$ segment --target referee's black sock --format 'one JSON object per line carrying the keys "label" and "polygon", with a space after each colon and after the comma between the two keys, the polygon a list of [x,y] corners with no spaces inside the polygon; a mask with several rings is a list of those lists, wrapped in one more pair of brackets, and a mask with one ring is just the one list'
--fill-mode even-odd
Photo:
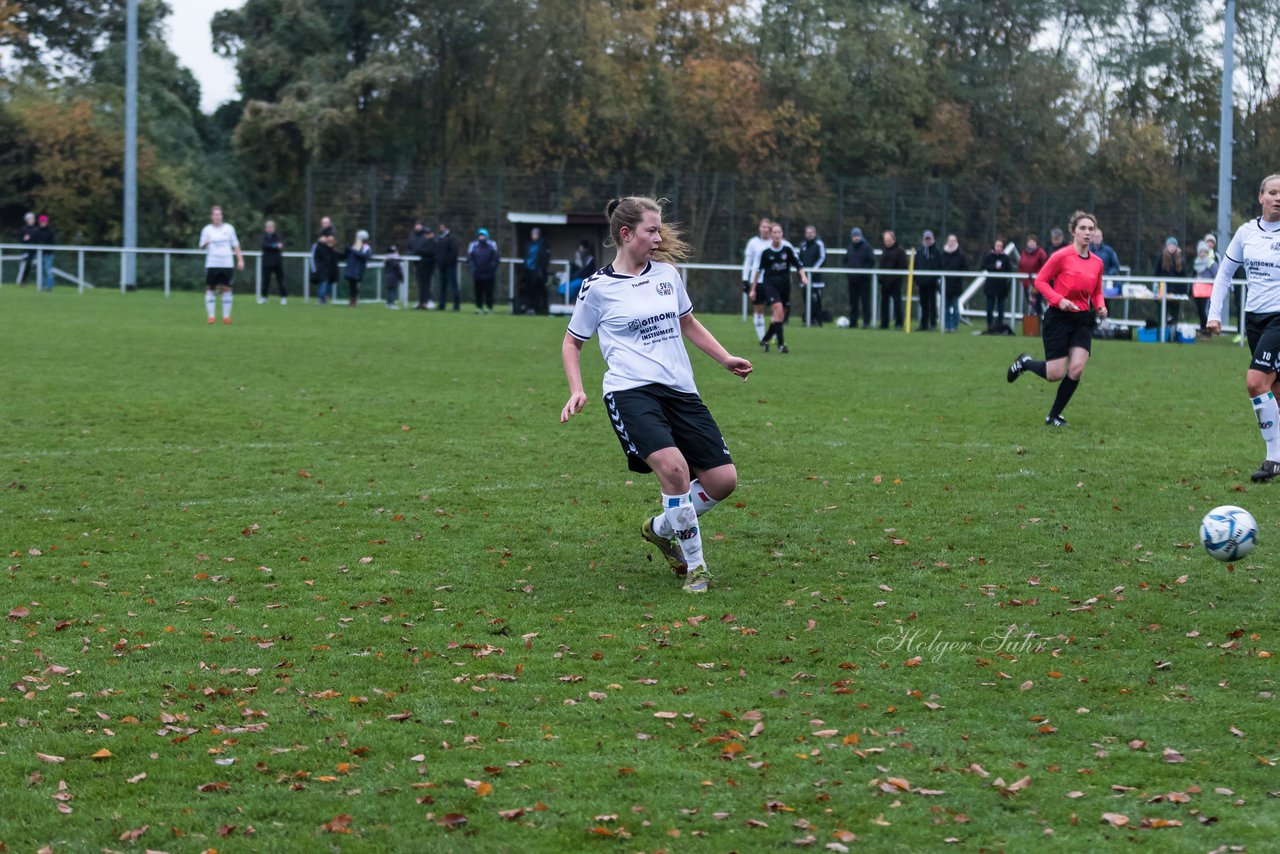
{"label": "referee's black sock", "polygon": [[1079,380],[1072,379],[1069,377],[1064,377],[1060,382],[1056,397],[1052,408],[1049,414],[1051,418],[1053,417],[1060,416],[1072,397],[1079,384]]}
{"label": "referee's black sock", "polygon": [[775,331],[777,342],[780,347],[784,345],[783,330],[783,322],[776,322],[772,324]]}
{"label": "referee's black sock", "polygon": [[1029,360],[1024,363],[1024,370],[1029,371],[1042,378],[1047,378],[1046,369],[1046,362],[1043,360]]}

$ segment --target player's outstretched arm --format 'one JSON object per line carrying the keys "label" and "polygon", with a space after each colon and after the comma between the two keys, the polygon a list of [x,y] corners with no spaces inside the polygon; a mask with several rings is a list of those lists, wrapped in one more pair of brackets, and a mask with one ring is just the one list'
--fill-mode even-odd
{"label": "player's outstretched arm", "polygon": [[561,423],[565,423],[575,414],[583,410],[586,400],[581,378],[580,359],[583,342],[567,333],[562,343],[562,361],[570,393],[568,400],[562,409],[560,416]]}
{"label": "player's outstretched arm", "polygon": [[754,368],[748,360],[730,354],[718,341],[690,312],[681,318],[681,325],[683,333],[688,340],[705,353],[736,375],[746,380]]}

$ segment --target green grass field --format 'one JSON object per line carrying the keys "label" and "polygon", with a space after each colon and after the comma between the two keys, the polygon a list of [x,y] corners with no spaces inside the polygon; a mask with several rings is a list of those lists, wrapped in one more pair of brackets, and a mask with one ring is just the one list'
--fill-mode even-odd
{"label": "green grass field", "polygon": [[[1030,340],[790,328],[791,355],[758,354],[749,325],[727,316],[702,318],[720,340],[758,366],[746,385],[695,352],[700,390],[725,433],[741,474],[738,492],[702,521],[714,591],[691,597],[638,536],[639,523],[658,506],[656,480],[629,474],[597,397],[602,367],[595,341],[583,351],[589,409],[562,426],[561,319],[266,305],[238,297],[234,326],[205,326],[201,295],[36,293],[0,288],[5,372],[0,388],[0,544],[6,556],[0,716],[0,849],[206,851],[758,851],[787,849],[901,851],[1273,850],[1280,829],[1274,580],[1280,533],[1276,489],[1248,482],[1264,451],[1243,389],[1244,351],[1223,341],[1185,346],[1099,342],[1063,431],[1042,426],[1055,388],[1030,376],[1007,386],[1004,368]],[[1225,502],[1248,507],[1261,523],[1260,548],[1235,566],[1212,561],[1196,542],[1201,515]]]}

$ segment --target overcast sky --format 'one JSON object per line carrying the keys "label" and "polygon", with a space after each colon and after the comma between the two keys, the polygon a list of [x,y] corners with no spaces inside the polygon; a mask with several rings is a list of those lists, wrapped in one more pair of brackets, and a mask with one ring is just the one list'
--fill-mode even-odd
{"label": "overcast sky", "polygon": [[240,7],[245,0],[170,0],[172,13],[168,20],[169,45],[182,64],[191,70],[200,84],[202,96],[201,106],[204,113],[212,113],[220,104],[238,98],[237,81],[233,65],[212,53],[210,23],[214,13],[219,10]]}

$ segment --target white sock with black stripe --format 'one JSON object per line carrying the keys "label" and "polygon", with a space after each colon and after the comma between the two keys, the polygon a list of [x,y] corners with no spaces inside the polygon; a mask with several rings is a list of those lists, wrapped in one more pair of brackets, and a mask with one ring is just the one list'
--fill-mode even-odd
{"label": "white sock with black stripe", "polygon": [[[690,497],[697,516],[700,517],[718,505],[719,501],[710,497],[705,491],[698,480],[694,478],[690,485]],[[670,538],[674,536],[674,530],[665,513],[658,514],[653,520],[652,525],[656,535],[665,538]],[[667,496],[663,494],[663,506],[665,509]]]}
{"label": "white sock with black stripe", "polygon": [[674,532],[674,536],[680,546],[690,569],[705,564],[697,514],[690,495],[674,496],[663,494],[663,515]]}

